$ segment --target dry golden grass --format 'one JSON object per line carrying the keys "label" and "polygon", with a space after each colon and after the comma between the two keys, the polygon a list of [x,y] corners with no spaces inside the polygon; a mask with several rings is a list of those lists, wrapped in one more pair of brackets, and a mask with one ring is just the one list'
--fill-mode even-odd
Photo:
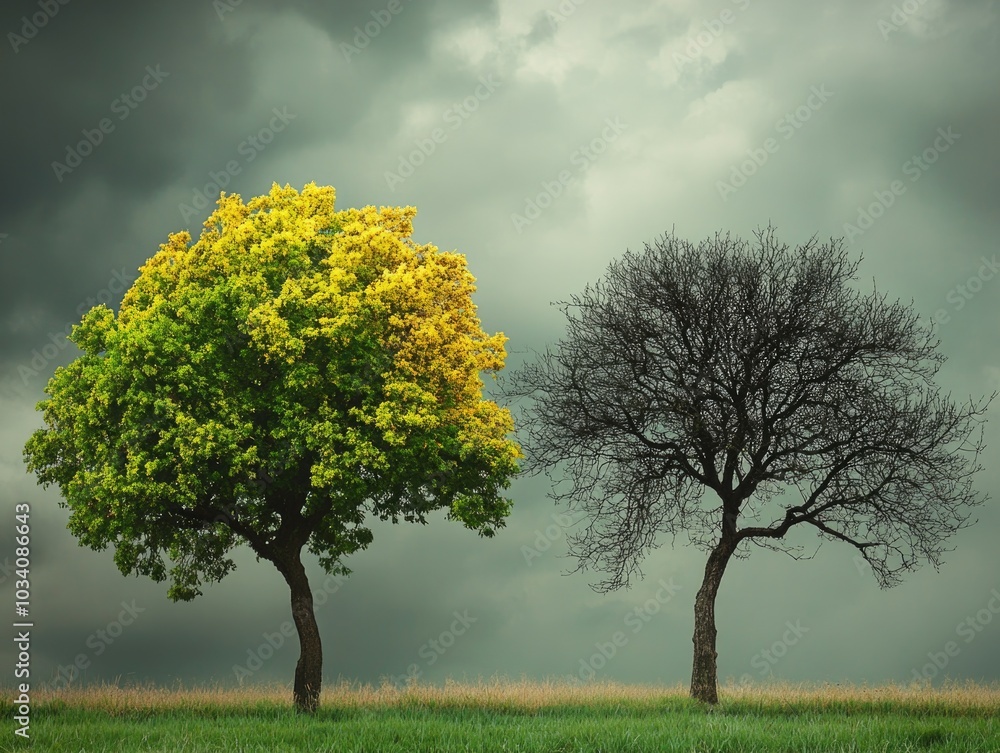
{"label": "dry golden grass", "polygon": [[[562,680],[544,681],[495,679],[466,683],[447,681],[444,686],[417,685],[401,688],[388,684],[378,686],[344,683],[329,685],[322,691],[321,706],[345,709],[426,707],[433,708],[470,708],[531,712],[554,707],[602,705],[609,706],[649,707],[685,703],[688,694],[685,686],[632,685],[610,682],[576,684]],[[776,707],[789,706],[845,710],[892,706],[898,710],[913,709],[948,708],[953,712],[994,710],[1000,713],[1000,684],[956,683],[932,689],[928,684],[862,686],[823,684],[774,683],[758,685],[720,685],[720,707]],[[181,711],[211,708],[244,709],[291,705],[292,690],[288,684],[257,685],[234,688],[205,686],[168,688],[149,685],[121,686],[108,684],[58,690],[36,690],[31,697],[37,708],[50,705],[112,713]],[[14,697],[9,689],[0,691],[0,702],[6,703]]]}

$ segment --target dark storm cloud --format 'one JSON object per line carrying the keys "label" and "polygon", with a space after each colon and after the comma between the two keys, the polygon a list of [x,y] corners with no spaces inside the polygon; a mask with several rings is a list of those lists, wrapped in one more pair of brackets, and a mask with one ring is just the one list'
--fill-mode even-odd
{"label": "dark storm cloud", "polygon": [[[210,4],[190,2],[173,4],[68,3],[14,55],[8,45],[1,77],[6,114],[0,123],[7,179],[0,188],[0,225],[9,233],[0,274],[9,313],[24,309],[38,326],[19,335],[4,327],[0,350],[24,356],[27,345],[44,342],[48,330],[78,319],[77,305],[104,288],[122,266],[132,272],[154,248],[134,252],[125,247],[131,213],[152,194],[184,174],[186,161],[217,148],[223,125],[243,108],[253,94],[249,49],[239,42],[223,44]],[[5,5],[0,28],[21,35],[24,16],[39,11],[36,3]],[[84,155],[68,172],[53,168],[54,162],[72,166],[76,160],[67,150]]]}

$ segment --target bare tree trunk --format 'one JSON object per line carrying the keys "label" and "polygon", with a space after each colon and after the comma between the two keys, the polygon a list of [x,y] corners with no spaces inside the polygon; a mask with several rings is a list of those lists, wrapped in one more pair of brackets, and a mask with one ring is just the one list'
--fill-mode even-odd
{"label": "bare tree trunk", "polygon": [[693,667],[690,692],[693,698],[711,704],[718,703],[717,684],[717,664],[715,612],[715,601],[724,571],[735,548],[727,536],[723,538],[708,557],[703,583],[696,596],[694,608],[695,616],[693,641],[694,645]]}
{"label": "bare tree trunk", "polygon": [[313,599],[307,575],[297,552],[277,566],[291,589],[291,608],[300,643],[300,654],[295,671],[293,691],[294,704],[297,711],[305,713],[313,713],[318,709],[322,678],[322,645],[314,610]]}

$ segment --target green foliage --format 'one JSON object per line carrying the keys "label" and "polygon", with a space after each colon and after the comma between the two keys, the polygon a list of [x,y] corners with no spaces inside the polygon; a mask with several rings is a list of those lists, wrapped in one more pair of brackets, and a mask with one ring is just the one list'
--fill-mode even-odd
{"label": "green foliage", "polygon": [[70,511],[69,528],[82,545],[101,550],[112,544],[119,570],[170,581],[170,598],[187,600],[199,595],[202,583],[221,580],[235,565],[226,553],[244,541],[260,556],[276,562],[306,546],[329,572],[347,572],[342,558],[372,543],[367,517],[422,522],[438,508],[486,537],[503,525],[512,503],[501,494],[518,470],[519,447],[508,437],[514,426],[509,411],[482,397],[481,376],[503,368],[505,337],[482,332],[470,295],[476,288],[463,256],[411,241],[413,207],[334,211],[334,189],[309,184],[300,193],[287,186],[244,204],[238,195],[223,196],[194,245],[188,232],[175,233],[141,269],[117,314],[101,304],[87,312],[70,336],[83,355],[55,372],[39,405],[45,424],[25,444],[25,461],[43,485],[57,484]]}

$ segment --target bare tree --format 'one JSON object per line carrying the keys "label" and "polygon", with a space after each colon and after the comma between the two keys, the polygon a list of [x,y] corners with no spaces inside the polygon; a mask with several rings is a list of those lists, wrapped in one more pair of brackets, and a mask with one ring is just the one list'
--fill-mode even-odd
{"label": "bare tree", "polygon": [[777,241],[770,227],[757,231],[755,243],[719,234],[695,246],[671,234],[611,264],[602,280],[560,305],[569,322],[565,337],[514,376],[507,392],[526,400],[523,421],[530,470],[562,471],[551,496],[588,521],[568,542],[581,570],[593,567],[608,575],[593,588],[605,592],[628,585],[660,534],[683,534],[709,553],[703,583],[696,596],[691,696],[709,703],[717,703],[716,596],[729,559],[747,555],[752,544],[801,555],[784,537],[794,526],[811,526],[821,539],[836,539],[857,548],[882,587],[890,587],[925,560],[938,568],[949,536],[969,524],[969,509],[985,501],[971,486],[981,452],[983,415],[995,395],[958,405],[932,382],[944,359],[932,331],[911,308],[875,292],[863,294],[850,285],[860,262],[849,259],[841,239],[820,244],[814,239],[793,250]]}

